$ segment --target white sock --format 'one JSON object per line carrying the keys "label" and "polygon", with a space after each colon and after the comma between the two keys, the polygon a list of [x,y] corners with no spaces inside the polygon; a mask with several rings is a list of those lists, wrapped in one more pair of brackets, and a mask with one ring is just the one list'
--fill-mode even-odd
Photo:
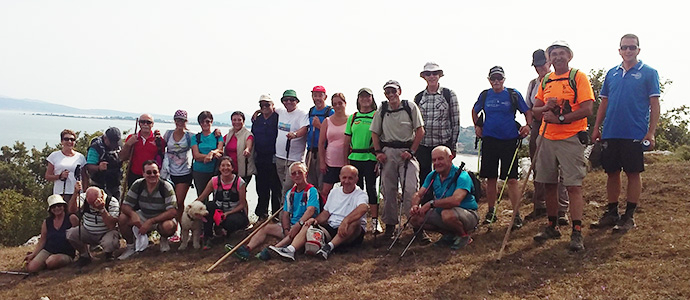
{"label": "white sock", "polygon": [[288,245],[286,248],[287,250],[291,252],[295,252],[296,249],[291,245]]}
{"label": "white sock", "polygon": [[135,245],[133,244],[126,244],[126,248],[129,249],[134,249],[135,247]]}
{"label": "white sock", "polygon": [[329,242],[328,244],[332,250],[333,249],[335,248],[335,247],[333,243],[331,242]]}

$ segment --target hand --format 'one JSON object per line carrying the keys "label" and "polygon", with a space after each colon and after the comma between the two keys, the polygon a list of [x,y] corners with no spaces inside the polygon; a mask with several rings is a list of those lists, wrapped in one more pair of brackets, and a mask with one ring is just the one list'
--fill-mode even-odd
{"label": "hand", "polygon": [[108,167],[108,162],[104,161],[103,161],[99,163],[98,168],[99,171],[106,171]]}
{"label": "hand", "polygon": [[69,171],[67,170],[65,170],[61,172],[59,176],[59,180],[63,181],[67,180],[69,175]]}
{"label": "hand", "polygon": [[558,107],[558,103],[557,102],[558,98],[554,97],[551,97],[545,100],[548,100],[546,101],[545,106],[547,110],[553,110],[553,108]]}
{"label": "hand", "polygon": [[99,210],[103,209],[105,205],[105,202],[103,198],[103,195],[101,195],[94,201],[93,206],[94,209]]}
{"label": "hand", "polygon": [[327,172],[328,167],[327,166],[325,162],[323,161],[322,160],[319,164],[319,167],[322,174],[326,174]]}
{"label": "hand", "polygon": [[249,149],[245,149],[243,152],[243,156],[245,157],[249,157],[251,155],[251,151],[250,153]]}
{"label": "hand", "polygon": [[315,218],[311,218],[309,219],[305,222],[305,226],[312,226],[316,224],[317,223]]}
{"label": "hand", "polygon": [[594,128],[592,132],[592,136],[591,137],[592,141],[596,142],[600,140],[601,138],[601,133],[599,129],[598,128]]}
{"label": "hand", "polygon": [[212,159],[213,158],[217,159],[222,157],[222,153],[221,151],[216,149],[216,150],[211,151],[212,155]]}
{"label": "hand", "polygon": [[[296,235],[300,232],[301,228],[302,227],[298,224],[293,224],[295,225],[292,225],[288,233],[288,236],[292,239],[294,239]],[[305,225],[306,227],[306,224]]]}
{"label": "hand", "polygon": [[383,153],[379,153],[375,155],[377,156],[376,157],[378,161],[382,164],[384,164],[386,161],[386,155]]}
{"label": "hand", "polygon": [[[341,238],[345,238],[349,236],[349,235],[352,230],[350,230],[350,224],[345,224],[344,222],[340,224],[342,225],[340,226],[339,226],[337,235],[341,237]],[[355,225],[358,225],[357,221],[356,223],[352,223]]]}
{"label": "hand", "polygon": [[154,131],[154,137],[159,138],[161,138],[161,135],[159,130],[157,129],[155,130]]}
{"label": "hand", "polygon": [[133,134],[129,140],[127,140],[125,144],[130,147],[137,143],[139,139],[138,138],[137,134]]}
{"label": "hand", "polygon": [[213,152],[210,152],[204,157],[203,162],[206,163],[210,163],[208,162],[212,161],[213,157]]}
{"label": "hand", "polygon": [[29,252],[26,256],[24,260],[28,262],[29,262],[34,259],[37,254],[37,252]]}
{"label": "hand", "polygon": [[413,156],[410,152],[406,151],[405,151],[400,154],[402,155],[400,155],[403,160],[410,160]]}
{"label": "hand", "polygon": [[291,140],[297,137],[296,134],[297,133],[292,132],[288,132],[286,135],[287,139],[290,140]]}
{"label": "hand", "polygon": [[412,206],[410,210],[410,214],[411,216],[418,215],[420,210],[420,206]]}
{"label": "hand", "polygon": [[550,110],[549,111],[545,111],[543,114],[543,121],[549,123],[560,123],[557,116]]}
{"label": "hand", "polygon": [[523,138],[529,135],[531,128],[529,126],[525,125],[526,126],[522,126],[519,131],[520,137]]}
{"label": "hand", "polygon": [[220,129],[216,128],[214,131],[214,135],[216,138],[221,137],[222,133],[221,133]]}
{"label": "hand", "polygon": [[647,133],[643,139],[643,141],[646,140],[650,142],[650,146],[646,148],[648,149],[646,150],[650,150],[654,149],[655,145],[655,138],[654,134],[648,133]]}
{"label": "hand", "polygon": [[482,137],[483,128],[479,126],[474,125],[476,126],[474,127],[475,131],[475,135],[480,138]]}
{"label": "hand", "polygon": [[320,129],[321,123],[320,119],[319,118],[315,116],[312,121],[312,124],[315,128]]}
{"label": "hand", "polygon": [[76,181],[74,188],[75,193],[80,192],[82,190],[82,186],[81,181]]}
{"label": "hand", "polygon": [[139,226],[138,226],[140,234],[144,234],[148,233],[148,232],[153,224],[152,223],[151,219],[149,219]]}

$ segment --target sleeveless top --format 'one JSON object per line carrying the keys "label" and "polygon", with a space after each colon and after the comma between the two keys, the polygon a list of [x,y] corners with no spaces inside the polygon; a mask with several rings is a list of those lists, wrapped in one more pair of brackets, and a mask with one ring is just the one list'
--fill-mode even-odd
{"label": "sleeveless top", "polygon": [[56,229],[53,222],[54,218],[52,215],[45,219],[47,230],[46,241],[44,249],[52,254],[65,254],[71,257],[75,256],[75,250],[67,240],[66,237],[66,230],[72,227],[69,220],[69,216],[66,215],[63,220],[61,227]]}
{"label": "sleeveless top", "polygon": [[344,155],[349,145],[345,145],[345,130],[347,122],[341,125],[337,126],[333,124],[329,118],[327,118],[328,126],[326,136],[328,144],[327,144],[325,160],[327,166],[332,167],[343,167],[346,163]]}
{"label": "sleeveless top", "polygon": [[231,184],[221,184],[220,176],[212,177],[212,185],[214,189],[213,195],[214,195],[213,201],[216,201],[216,206],[224,212],[230,211],[238,206],[240,198],[239,191],[239,187],[245,184],[243,180],[238,175],[234,175],[233,174],[234,178]]}

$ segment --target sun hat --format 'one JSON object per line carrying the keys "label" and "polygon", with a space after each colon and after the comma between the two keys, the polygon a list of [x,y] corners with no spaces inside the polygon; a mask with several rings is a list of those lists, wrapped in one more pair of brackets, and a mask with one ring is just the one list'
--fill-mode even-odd
{"label": "sun hat", "polygon": [[184,110],[180,110],[182,109],[178,110],[177,110],[174,115],[174,119],[180,119],[186,121],[187,121],[187,112]]}
{"label": "sun hat", "polygon": [[295,98],[299,103],[299,100],[297,96],[296,91],[291,89],[287,89],[289,90],[285,90],[281,98],[281,102],[282,101],[287,97],[291,97]]}
{"label": "sun hat", "polygon": [[392,87],[397,89],[401,89],[399,82],[395,80],[390,80],[386,82],[383,87],[384,91],[387,88]]}
{"label": "sun hat", "polygon": [[314,86],[312,90],[312,92],[321,92],[326,93],[326,89],[322,86]]}
{"label": "sun hat", "polygon": [[371,95],[373,95],[373,93],[371,89],[364,87],[365,88],[361,88],[358,92],[357,95],[359,95],[363,92],[365,92]]}
{"label": "sun hat", "polygon": [[495,74],[499,74],[505,77],[505,73],[502,67],[500,66],[495,66],[491,68],[488,76],[490,77]]}
{"label": "sun hat", "polygon": [[534,50],[533,55],[532,66],[536,66],[539,67],[545,65],[547,60],[546,58],[545,51],[541,49],[539,49],[535,51]]}
{"label": "sun hat", "polygon": [[47,200],[48,206],[48,212],[52,206],[58,204],[67,204],[64,200],[62,196],[57,194],[52,194],[54,195],[50,195]]}
{"label": "sun hat", "polygon": [[569,46],[568,43],[562,40],[557,40],[552,43],[552,45],[547,48],[546,52],[550,55],[551,51],[558,48],[566,48],[569,52],[572,60],[573,55],[573,51],[572,50]]}
{"label": "sun hat", "polygon": [[270,102],[272,102],[272,97],[271,99],[270,94],[262,94],[260,97],[259,102],[265,101]]}
{"label": "sun hat", "polygon": [[438,76],[443,76],[443,71],[437,63],[433,62],[427,62],[424,67],[423,71],[420,72],[420,76],[423,76],[424,71],[425,72],[429,72],[440,71],[440,75]]}

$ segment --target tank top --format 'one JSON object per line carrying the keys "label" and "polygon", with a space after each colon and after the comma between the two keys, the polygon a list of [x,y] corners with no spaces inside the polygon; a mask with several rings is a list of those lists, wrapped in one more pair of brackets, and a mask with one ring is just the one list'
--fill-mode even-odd
{"label": "tank top", "polygon": [[221,184],[220,176],[212,177],[212,184],[214,188],[214,201],[216,202],[216,206],[224,212],[230,211],[238,206],[240,198],[239,193],[239,186],[244,185],[244,181],[237,175],[233,175],[234,177],[231,184]]}
{"label": "tank top", "polygon": [[338,126],[334,125],[330,120],[330,118],[327,118],[328,126],[326,136],[328,144],[326,150],[326,155],[325,159],[327,166],[332,167],[341,167],[346,164],[345,157],[344,157],[346,149],[348,145],[345,145],[345,130],[347,123],[346,122]]}
{"label": "tank top", "polygon": [[63,220],[61,227],[56,229],[54,226],[54,218],[52,215],[45,219],[47,230],[46,242],[44,248],[44,249],[52,254],[65,254],[72,257],[75,255],[75,249],[71,245],[66,238],[66,230],[72,227],[68,216],[66,215]]}

